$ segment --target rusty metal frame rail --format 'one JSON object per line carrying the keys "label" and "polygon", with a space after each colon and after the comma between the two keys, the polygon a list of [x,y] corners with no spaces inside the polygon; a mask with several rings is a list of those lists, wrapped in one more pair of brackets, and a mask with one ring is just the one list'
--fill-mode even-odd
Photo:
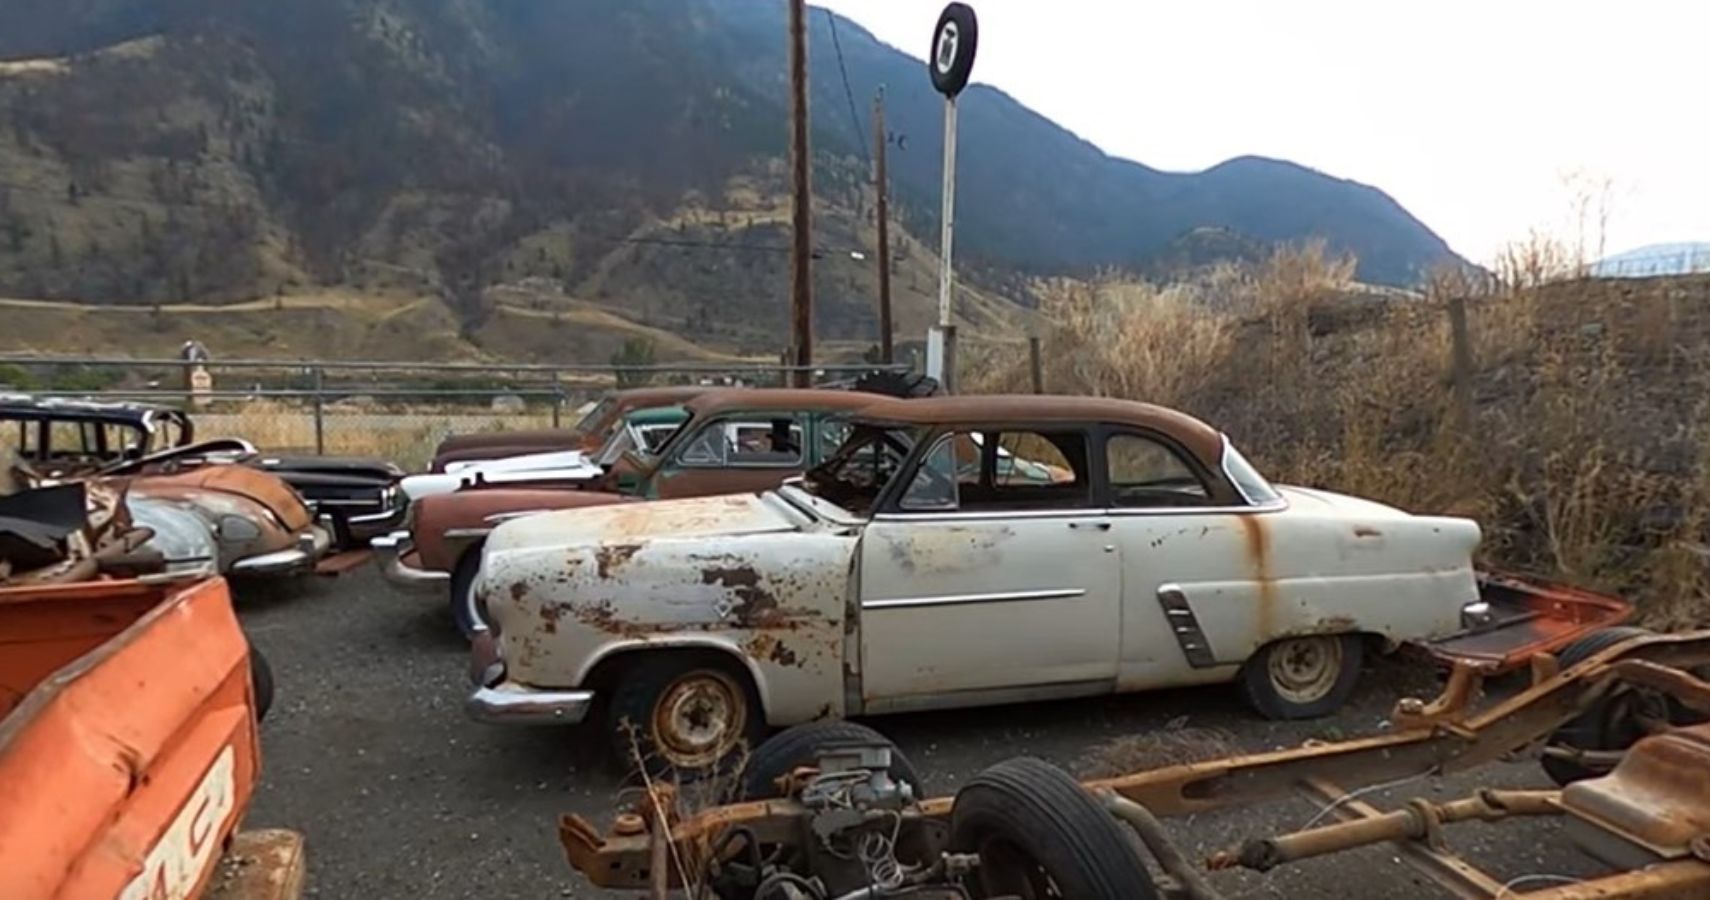
{"label": "rusty metal frame rail", "polygon": [[[1092,792],[1107,791],[1140,805],[1159,817],[1185,815],[1271,799],[1304,789],[1327,793],[1338,780],[1369,784],[1463,771],[1534,750],[1557,729],[1626,680],[1679,693],[1689,705],[1710,704],[1710,689],[1684,673],[1710,664],[1710,630],[1686,634],[1643,636],[1618,644],[1568,670],[1557,673],[1550,664],[1535,668],[1538,680],[1529,688],[1480,712],[1469,711],[1481,693],[1482,675],[1463,665],[1455,670],[1441,696],[1431,703],[1403,699],[1391,717],[1396,730],[1389,734],[1170,767],[1083,783]],[[648,833],[602,832],[573,814],[560,819],[560,837],[570,864],[598,887],[644,889],[655,881],[649,863],[652,839]],[[789,799],[727,805],[672,822],[669,835],[686,859],[706,859],[719,835],[731,827],[744,827],[765,843],[791,844],[801,838],[807,810]],[[1447,859],[1425,859],[1450,882],[1488,891],[1492,882]],[[946,818],[954,798],[942,797],[922,801],[912,818]],[[1366,805],[1347,800],[1338,806],[1341,815],[1382,815]],[[1700,862],[1689,877],[1710,877],[1710,866]],[[1673,896],[1640,892],[1633,897]],[[1557,900],[1580,896],[1563,892]]]}

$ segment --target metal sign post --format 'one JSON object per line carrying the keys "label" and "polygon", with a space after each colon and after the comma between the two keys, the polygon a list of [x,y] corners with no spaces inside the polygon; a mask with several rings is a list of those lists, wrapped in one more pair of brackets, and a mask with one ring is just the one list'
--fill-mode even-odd
{"label": "metal sign post", "polygon": [[928,66],[934,88],[945,96],[944,147],[941,219],[938,324],[928,332],[927,375],[937,380],[946,393],[954,392],[956,361],[953,310],[954,284],[953,253],[957,139],[957,96],[966,86],[970,77],[978,42],[977,17],[969,6],[960,2],[949,4],[941,15],[934,33],[933,49]]}

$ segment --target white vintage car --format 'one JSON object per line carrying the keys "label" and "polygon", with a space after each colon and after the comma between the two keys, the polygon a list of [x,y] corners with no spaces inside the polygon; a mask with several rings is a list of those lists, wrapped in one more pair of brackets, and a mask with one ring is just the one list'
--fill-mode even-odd
{"label": "white vintage car", "polygon": [[1473,521],[1413,515],[1372,502],[1315,490],[1271,486],[1216,429],[1186,415],[1135,402],[1032,396],[878,400],[851,419],[847,439],[825,464],[774,492],[552,512],[503,523],[488,538],[478,586],[494,626],[475,641],[471,715],[490,722],[572,723],[598,709],[628,759],[631,730],[654,759],[679,767],[707,766],[773,727],[821,718],[1094,695],[1215,682],[1235,682],[1255,710],[1274,719],[1320,716],[1335,710],[1353,690],[1365,652],[1455,633],[1482,608],[1472,557],[1481,533]]}

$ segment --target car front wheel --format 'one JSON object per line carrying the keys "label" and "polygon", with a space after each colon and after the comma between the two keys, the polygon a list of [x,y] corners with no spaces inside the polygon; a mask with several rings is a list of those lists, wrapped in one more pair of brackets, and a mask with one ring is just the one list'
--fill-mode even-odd
{"label": "car front wheel", "polygon": [[712,655],[670,653],[640,658],[621,672],[611,693],[606,719],[613,739],[614,756],[629,768],[643,767],[649,775],[674,774],[691,777],[718,772],[745,751],[757,745],[766,727],[755,690],[741,667]]}
{"label": "car front wheel", "polygon": [[1363,643],[1357,635],[1312,635],[1275,641],[1262,647],[1244,665],[1237,681],[1248,704],[1264,717],[1277,720],[1293,720],[1315,718],[1331,714],[1344,704],[1356,687],[1363,661]]}

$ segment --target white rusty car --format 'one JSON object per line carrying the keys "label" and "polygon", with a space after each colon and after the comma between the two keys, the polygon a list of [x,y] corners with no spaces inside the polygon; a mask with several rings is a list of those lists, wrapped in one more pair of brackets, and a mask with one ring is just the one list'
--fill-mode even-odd
{"label": "white rusty car", "polygon": [[965,397],[876,401],[850,417],[838,452],[805,477],[763,493],[569,510],[504,522],[489,536],[478,584],[494,626],[476,640],[471,715],[492,722],[571,723],[595,716],[631,759],[631,734],[654,761],[685,768],[709,765],[772,727],[831,717],[1072,697],[1231,681],[1259,713],[1276,719],[1328,715],[1350,696],[1366,652],[1452,634],[1483,608],[1472,559],[1481,532],[1470,520],[1418,516],[1336,493],[1270,486],[1217,430],[1186,415],[1135,402],[1059,397]]}

